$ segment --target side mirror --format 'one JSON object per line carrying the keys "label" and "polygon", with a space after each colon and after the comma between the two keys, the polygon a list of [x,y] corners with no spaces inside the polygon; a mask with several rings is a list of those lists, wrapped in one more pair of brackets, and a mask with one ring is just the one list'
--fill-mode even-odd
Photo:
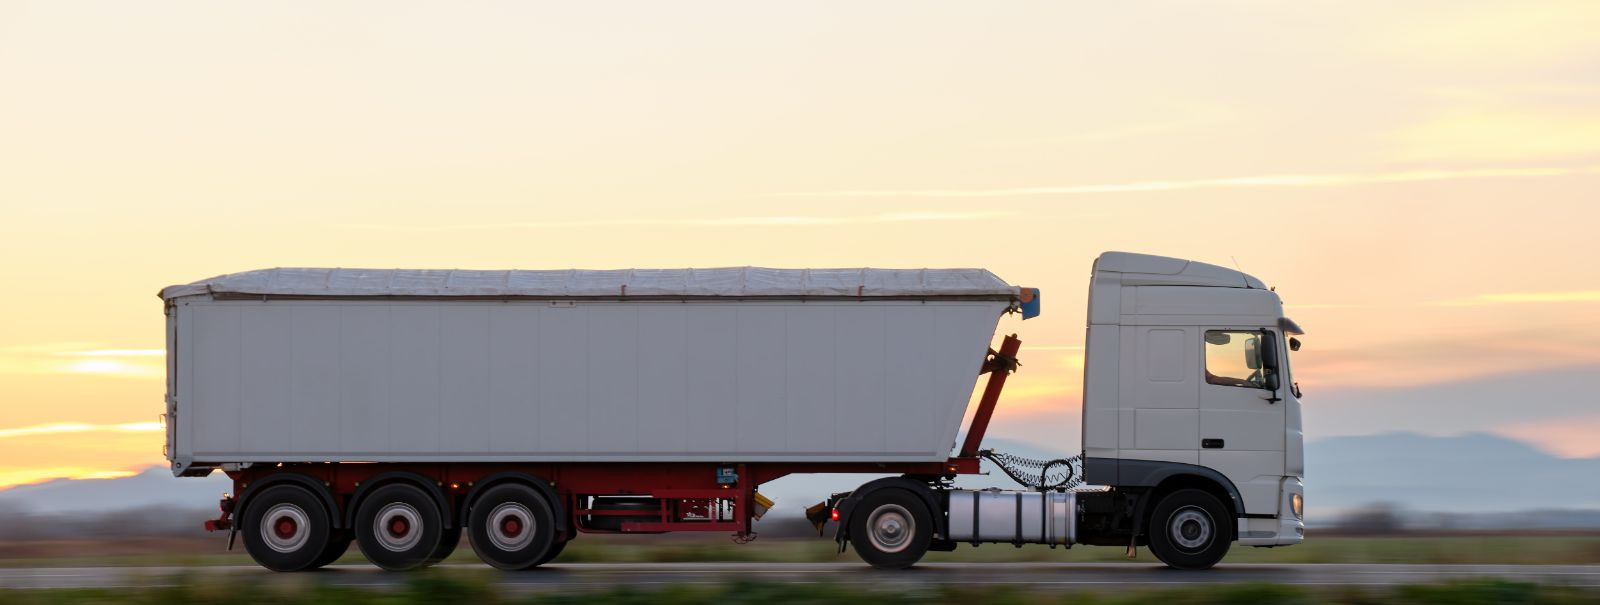
{"label": "side mirror", "polygon": [[1292,351],[1299,351],[1301,346],[1301,342],[1295,337],[1291,337],[1288,339],[1289,349]]}
{"label": "side mirror", "polygon": [[1262,376],[1267,390],[1276,392],[1279,388],[1277,341],[1274,334],[1270,332],[1262,332],[1259,342],[1262,370]]}

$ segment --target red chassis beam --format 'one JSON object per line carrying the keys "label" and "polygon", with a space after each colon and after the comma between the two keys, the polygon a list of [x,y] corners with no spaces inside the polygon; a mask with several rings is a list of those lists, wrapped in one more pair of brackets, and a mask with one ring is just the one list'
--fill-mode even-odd
{"label": "red chassis beam", "polygon": [[[377,463],[370,464],[304,463],[258,466],[230,473],[238,499],[250,496],[251,485],[278,474],[295,473],[309,477],[326,486],[341,509],[349,505],[362,483],[378,475],[397,472],[412,473],[433,480],[446,495],[452,514],[456,514],[477,482],[496,474],[515,472],[544,478],[560,497],[574,527],[587,532],[580,520],[579,496],[643,495],[683,502],[701,500],[732,500],[732,521],[682,520],[663,519],[660,523],[623,523],[621,532],[702,531],[733,531],[748,535],[750,528],[750,504],[758,486],[792,474],[823,473],[892,474],[947,476],[979,473],[979,459],[958,457],[932,463],[750,463],[734,465],[698,462],[634,463]],[[736,467],[738,479],[735,484],[718,483],[718,468]],[[582,515],[612,516],[612,511],[597,511]]]}

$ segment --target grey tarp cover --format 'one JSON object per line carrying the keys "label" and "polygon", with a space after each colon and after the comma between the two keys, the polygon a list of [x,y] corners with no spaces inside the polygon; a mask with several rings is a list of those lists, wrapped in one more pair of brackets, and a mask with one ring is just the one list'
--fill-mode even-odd
{"label": "grey tarp cover", "polygon": [[1016,296],[1019,290],[985,269],[885,269],[867,268],[779,269],[752,267],[700,269],[534,270],[452,270],[277,268],[234,273],[165,288],[159,293],[163,299],[212,294],[303,296],[412,296],[427,297],[470,296],[585,297],[593,296],[736,297],[771,296],[969,296],[1003,298]]}

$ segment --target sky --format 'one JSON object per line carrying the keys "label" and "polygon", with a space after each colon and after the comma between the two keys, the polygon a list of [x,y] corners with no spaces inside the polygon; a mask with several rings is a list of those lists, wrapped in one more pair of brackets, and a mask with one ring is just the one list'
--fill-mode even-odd
{"label": "sky", "polygon": [[1307,334],[1293,370],[1304,389],[1308,438],[1397,431],[1507,434],[1564,457],[1600,456],[1600,268],[1600,4],[1589,2],[1319,2],[1107,3],[811,2],[149,3],[0,1],[0,486],[64,477],[116,477],[162,461],[158,415],[163,410],[161,286],[274,265],[491,269],[759,266],[983,267],[1044,293],[1042,318],[1000,324],[1023,338],[1023,370],[1010,382],[990,433],[1072,452],[1078,448],[1085,291],[1092,259],[1103,250],[1141,251],[1239,267],[1276,287]]}

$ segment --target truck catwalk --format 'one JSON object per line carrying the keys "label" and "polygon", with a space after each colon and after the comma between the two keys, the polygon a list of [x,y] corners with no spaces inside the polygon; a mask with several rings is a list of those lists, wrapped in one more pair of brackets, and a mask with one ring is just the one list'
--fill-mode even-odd
{"label": "truck catwalk", "polygon": [[[835,563],[744,563],[722,562],[666,563],[552,563],[530,571],[504,572],[469,563],[438,565],[440,573],[476,579],[508,591],[546,591],[605,590],[625,585],[643,591],[673,585],[721,584],[739,580],[805,584],[820,583],[897,591],[939,586],[969,586],[1004,585],[1045,590],[1099,589],[1245,583],[1265,583],[1308,586],[1384,586],[1492,578],[1590,588],[1600,587],[1600,565],[1422,565],[1400,564],[1222,564],[1206,573],[1180,571],[1149,563],[922,563],[911,569],[894,572],[878,570],[851,561]],[[388,573],[367,564],[331,565],[320,573],[283,576],[253,566],[24,568],[0,569],[0,589],[159,587],[183,582],[198,576],[221,576],[266,583],[317,581],[328,585],[377,588],[402,586],[415,579],[407,574]]]}

